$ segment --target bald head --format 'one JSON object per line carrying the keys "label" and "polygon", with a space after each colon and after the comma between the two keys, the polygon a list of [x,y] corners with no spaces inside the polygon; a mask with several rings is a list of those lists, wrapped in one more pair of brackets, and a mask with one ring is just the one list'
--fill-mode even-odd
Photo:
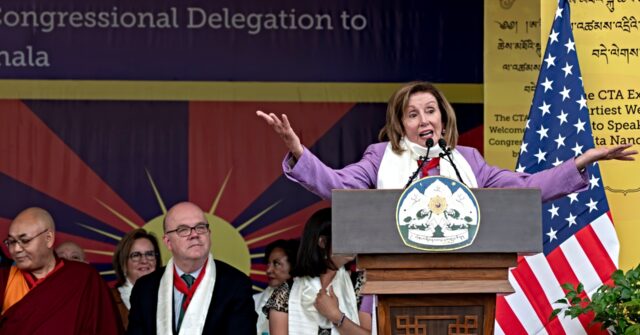
{"label": "bald head", "polygon": [[185,217],[192,217],[196,216],[202,219],[203,222],[206,222],[206,218],[203,211],[196,205],[190,202],[181,202],[171,207],[167,213],[163,222],[163,227],[164,231],[171,230],[174,223],[179,221]]}
{"label": "bald head", "polygon": [[53,233],[55,233],[55,225],[52,216],[45,210],[41,208],[35,207],[31,207],[20,212],[15,218],[11,224],[10,228],[15,225],[23,225],[36,226],[42,229],[47,229]]}
{"label": "bald head", "polygon": [[7,239],[10,242],[9,251],[18,268],[24,271],[28,271],[38,278],[42,278],[52,270],[55,265],[55,259],[53,250],[53,246],[55,239],[55,227],[53,219],[48,212],[40,208],[33,207],[24,210],[16,216],[9,226],[9,235]]}
{"label": "bald head", "polygon": [[81,262],[86,262],[84,251],[79,245],[71,241],[67,241],[60,244],[55,250],[56,255],[61,258]]}

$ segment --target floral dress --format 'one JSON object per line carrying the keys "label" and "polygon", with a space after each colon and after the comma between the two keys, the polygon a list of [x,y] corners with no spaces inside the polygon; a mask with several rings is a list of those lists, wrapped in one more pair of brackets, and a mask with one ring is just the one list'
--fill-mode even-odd
{"label": "floral dress", "polygon": [[[270,309],[273,309],[280,312],[288,313],[288,308],[289,296],[291,289],[292,281],[284,283],[274,290],[274,291],[262,310],[268,318]],[[356,296],[358,308],[359,310],[362,299],[362,295],[360,293],[361,289],[365,281],[364,271],[359,271],[352,274],[351,278]],[[331,329],[325,329],[318,327],[318,335],[331,335]]]}

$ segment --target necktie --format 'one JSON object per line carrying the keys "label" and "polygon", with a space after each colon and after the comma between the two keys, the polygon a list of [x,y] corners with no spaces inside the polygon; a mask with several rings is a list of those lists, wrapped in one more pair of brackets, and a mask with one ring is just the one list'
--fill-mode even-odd
{"label": "necktie", "polygon": [[[184,294],[183,297],[183,302],[181,305],[180,313],[179,314],[177,330],[179,331],[181,326],[182,321],[187,307],[184,300],[186,299],[186,294]],[[181,276],[182,280],[187,284],[187,289],[191,288],[195,280],[196,279],[192,276],[188,274],[184,274]]]}

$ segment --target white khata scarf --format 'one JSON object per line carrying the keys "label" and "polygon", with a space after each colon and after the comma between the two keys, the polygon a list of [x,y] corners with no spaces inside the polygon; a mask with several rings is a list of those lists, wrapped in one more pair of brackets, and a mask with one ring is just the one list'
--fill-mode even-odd
{"label": "white khata scarf", "polygon": [[263,313],[263,308],[274,291],[274,287],[267,286],[264,291],[253,295],[255,306],[256,313],[258,314],[257,327],[257,335],[261,335],[269,332],[269,325],[268,320],[264,312]]}
{"label": "white khata scarf", "polygon": [[[311,335],[317,335],[319,327],[326,329],[331,329],[331,334],[339,334],[335,326],[315,309],[314,304],[317,295],[321,288],[320,277],[296,277],[292,286],[289,298],[288,329],[290,334]],[[338,298],[340,310],[345,313],[347,318],[358,325],[359,321],[355,292],[348,272],[342,266],[337,272],[330,285]]]}
{"label": "white khata scarf", "polygon": [[131,293],[132,291],[133,285],[130,281],[127,277],[125,283],[117,288],[120,294],[121,299],[129,311],[131,309],[130,300]]}
{"label": "white khata scarf", "polygon": [[[206,318],[214,290],[216,277],[216,269],[212,254],[210,254],[206,264],[206,268],[201,271],[206,271],[186,311],[180,328],[179,335],[188,334],[202,334]],[[174,290],[173,277],[174,265],[172,257],[167,264],[163,275],[160,282],[157,311],[157,318],[156,322],[157,334],[172,334],[175,327],[172,319],[173,309],[173,298]]]}
{"label": "white khata scarf", "polygon": [[[390,141],[386,147],[378,172],[377,189],[402,189],[406,184],[410,177],[418,167],[417,161],[422,156],[426,155],[427,148],[406,140],[404,136],[400,141],[400,147],[405,150],[399,155],[393,152]],[[451,157],[458,169],[464,183],[471,188],[478,188],[477,180],[469,164],[456,148],[451,151]],[[453,167],[446,158],[441,158],[439,163],[440,167],[440,175],[456,180],[459,180]],[[438,157],[442,150],[437,144],[429,150],[429,158]],[[419,180],[418,175],[413,181]]]}

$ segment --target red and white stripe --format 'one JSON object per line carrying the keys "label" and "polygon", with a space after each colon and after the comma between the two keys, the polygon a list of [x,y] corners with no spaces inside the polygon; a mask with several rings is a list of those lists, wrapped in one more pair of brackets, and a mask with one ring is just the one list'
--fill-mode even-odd
{"label": "red and white stripe", "polygon": [[619,244],[615,230],[608,213],[600,217],[571,237],[545,257],[542,253],[521,258],[517,267],[512,269],[509,274],[509,280],[516,292],[506,296],[498,296],[497,300],[495,334],[605,334],[598,325],[588,327],[593,315],[575,319],[559,317],[549,322],[552,310],[558,307],[553,303],[566,295],[560,285],[569,282],[575,285],[579,282],[583,283],[585,291],[589,297],[605,282],[609,280],[611,273],[618,268]]}

